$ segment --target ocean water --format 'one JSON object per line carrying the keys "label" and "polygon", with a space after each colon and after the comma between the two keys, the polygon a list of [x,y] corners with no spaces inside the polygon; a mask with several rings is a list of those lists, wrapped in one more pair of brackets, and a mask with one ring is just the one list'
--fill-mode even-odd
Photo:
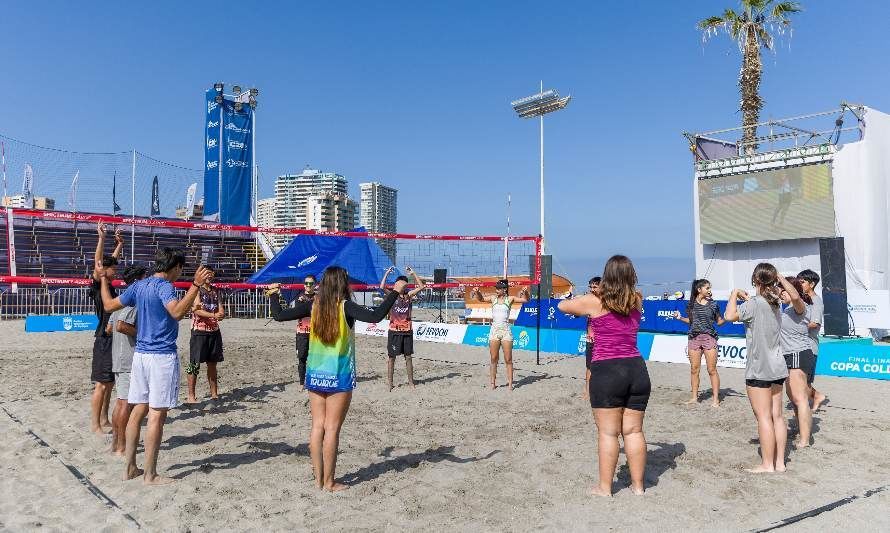
{"label": "ocean water", "polygon": [[[677,291],[688,291],[695,276],[695,266],[694,257],[631,257],[638,275],[640,289],[645,296],[656,295],[661,295],[666,291],[670,293]],[[600,275],[608,257],[574,258],[554,257],[553,265],[555,273],[569,277],[576,286],[576,295],[585,292],[587,282],[592,276]]]}

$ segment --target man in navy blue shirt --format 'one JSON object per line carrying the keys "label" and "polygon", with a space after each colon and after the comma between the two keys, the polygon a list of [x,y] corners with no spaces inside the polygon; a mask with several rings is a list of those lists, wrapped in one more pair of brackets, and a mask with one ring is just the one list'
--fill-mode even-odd
{"label": "man in navy blue shirt", "polygon": [[[134,405],[126,427],[126,461],[125,480],[143,475],[143,483],[147,485],[166,484],[174,480],[157,475],[157,457],[168,409],[178,405],[180,370],[177,349],[178,323],[191,308],[201,286],[209,279],[209,271],[202,266],[197,269],[192,285],[181,300],[177,299],[173,283],[182,273],[185,262],[183,251],[171,248],[163,248],[156,253],[155,274],[130,285],[125,292],[116,298],[111,294],[109,278],[103,276],[101,291],[104,308],[109,313],[127,306],[135,306],[137,310],[136,343],[132,366],[128,403]],[[136,449],[139,441],[140,425],[147,415],[148,419],[144,445],[145,451],[145,471],[136,467]]]}

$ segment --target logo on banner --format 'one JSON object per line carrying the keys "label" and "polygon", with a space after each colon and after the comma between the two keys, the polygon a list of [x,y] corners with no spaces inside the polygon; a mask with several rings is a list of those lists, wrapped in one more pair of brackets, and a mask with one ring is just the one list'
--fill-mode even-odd
{"label": "logo on banner", "polygon": [[439,339],[447,337],[449,332],[448,328],[444,327],[437,327],[425,325],[420,325],[416,331],[418,337],[429,337]]}
{"label": "logo on banner", "polygon": [[207,148],[210,149],[215,148],[218,144],[218,142],[216,138],[214,138],[208,137],[207,142]]}
{"label": "logo on banner", "polygon": [[298,262],[297,266],[299,267],[303,267],[313,263],[314,262],[318,259],[318,256],[319,255],[315,254],[306,258],[305,258],[299,262]]}
{"label": "logo on banner", "polygon": [[219,105],[214,101],[208,101],[207,106],[207,112],[209,113],[216,109]]}
{"label": "logo on banner", "polygon": [[218,161],[214,160],[215,161],[208,161],[207,164],[207,168],[208,170],[217,168],[218,166]]}
{"label": "logo on banner", "polygon": [[219,121],[208,121],[207,126],[208,129],[215,128],[219,126]]}
{"label": "logo on banner", "polygon": [[554,320],[555,316],[555,308],[551,306],[550,308],[549,306],[547,320],[550,321]]}
{"label": "logo on banner", "polygon": [[516,344],[519,348],[523,348],[527,347],[530,341],[530,337],[527,331],[524,330],[520,332],[517,341],[516,339]]}
{"label": "logo on banner", "polygon": [[69,331],[73,328],[73,321],[72,317],[68,316],[64,316],[62,320],[64,330]]}
{"label": "logo on banner", "polygon": [[230,121],[223,129],[238,133],[246,134],[250,132],[249,128],[240,128],[236,126],[232,123]]}
{"label": "logo on banner", "polygon": [[229,160],[226,160],[226,165],[231,168],[235,167],[246,168],[249,166],[247,162],[243,161],[239,161],[231,159],[227,159]]}
{"label": "logo on banner", "polygon": [[247,148],[247,147],[246,143],[232,140],[228,140],[228,147],[231,151],[231,149],[243,150]]}

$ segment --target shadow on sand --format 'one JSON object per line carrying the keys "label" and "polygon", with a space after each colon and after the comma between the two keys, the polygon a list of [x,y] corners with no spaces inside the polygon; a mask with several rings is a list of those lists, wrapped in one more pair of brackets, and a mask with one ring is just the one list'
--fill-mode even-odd
{"label": "shadow on sand", "polygon": [[346,485],[353,485],[372,480],[391,472],[401,472],[410,468],[417,468],[423,463],[431,463],[448,462],[462,464],[486,460],[501,452],[501,450],[494,450],[481,457],[459,457],[453,454],[455,446],[442,446],[435,448],[431,448],[419,453],[411,453],[396,457],[389,457],[394,449],[390,447],[386,448],[379,455],[388,459],[364,467],[354,472],[344,475],[339,481]]}

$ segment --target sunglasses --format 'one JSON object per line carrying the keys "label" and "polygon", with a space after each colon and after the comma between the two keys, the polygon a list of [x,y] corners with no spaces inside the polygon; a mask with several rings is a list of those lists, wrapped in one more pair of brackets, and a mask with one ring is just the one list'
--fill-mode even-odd
{"label": "sunglasses", "polygon": [[304,285],[307,286],[313,286],[317,283],[313,281],[304,281]]}

